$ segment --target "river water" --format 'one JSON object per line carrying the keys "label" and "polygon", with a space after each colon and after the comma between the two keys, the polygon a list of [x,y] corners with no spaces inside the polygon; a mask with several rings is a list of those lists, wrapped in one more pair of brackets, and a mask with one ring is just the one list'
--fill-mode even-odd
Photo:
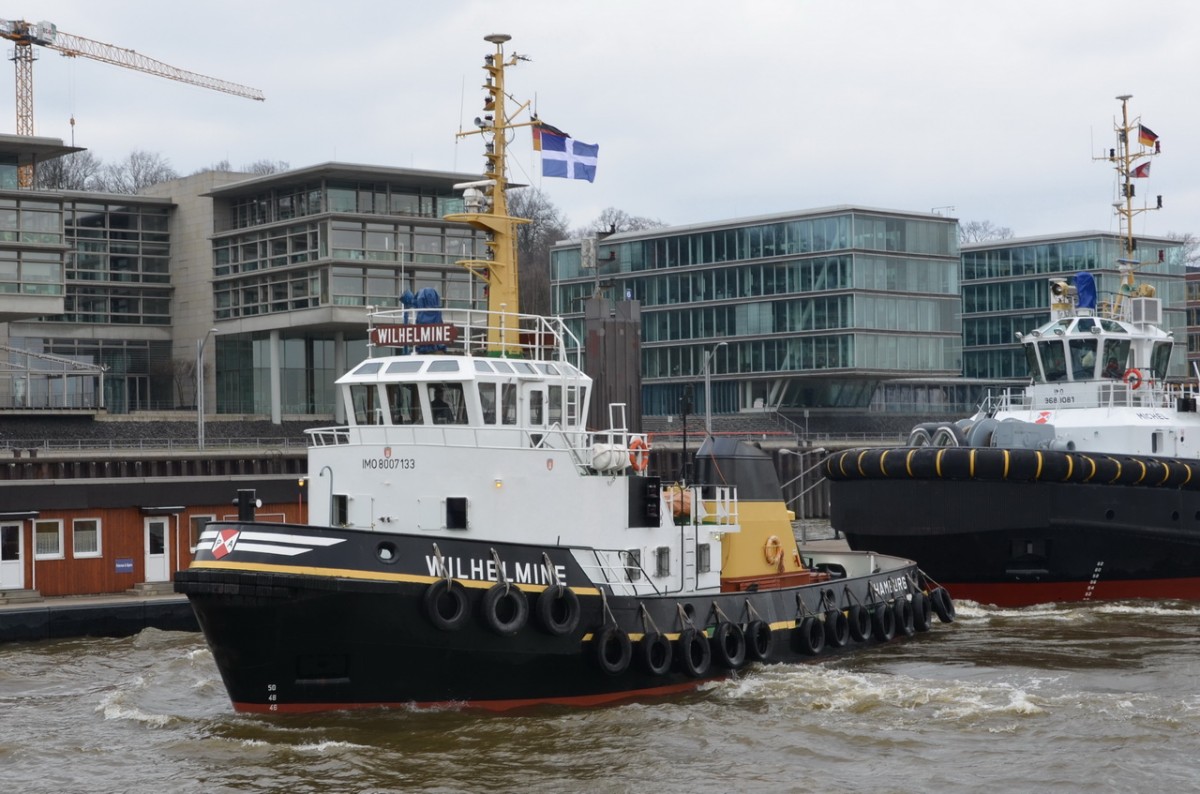
{"label": "river water", "polygon": [[1200,603],[1127,603],[999,609],[959,603],[957,621],[922,635],[803,665],[749,667],[740,676],[673,699],[584,710],[541,708],[506,716],[457,711],[371,711],[283,717],[243,716],[233,712],[201,635],[147,630],[131,638],[66,640],[0,646],[0,792],[206,792],[710,792],[871,791],[875,792],[1196,791],[1200,780]]}

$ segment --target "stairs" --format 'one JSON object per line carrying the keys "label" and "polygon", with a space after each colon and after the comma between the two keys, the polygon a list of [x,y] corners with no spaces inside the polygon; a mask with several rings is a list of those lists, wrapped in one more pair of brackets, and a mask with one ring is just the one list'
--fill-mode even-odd
{"label": "stairs", "polygon": [[0,591],[0,605],[13,604],[35,603],[43,601],[43,597],[39,590],[10,590],[6,591]]}
{"label": "stairs", "polygon": [[143,582],[135,584],[132,588],[129,588],[126,592],[132,595],[147,597],[170,595],[174,595],[174,586],[172,581],[167,581],[163,582]]}

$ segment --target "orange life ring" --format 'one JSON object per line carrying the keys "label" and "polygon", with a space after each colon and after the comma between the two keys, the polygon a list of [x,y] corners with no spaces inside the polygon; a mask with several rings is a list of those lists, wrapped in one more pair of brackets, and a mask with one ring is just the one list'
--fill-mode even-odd
{"label": "orange life ring", "polygon": [[1131,389],[1135,389],[1139,388],[1143,381],[1142,375],[1138,369],[1134,368],[1128,368],[1121,379],[1130,385]]}
{"label": "orange life ring", "polygon": [[782,555],[782,545],[778,536],[772,535],[767,540],[764,546],[764,558],[769,565],[774,565],[780,562]]}
{"label": "orange life ring", "polygon": [[647,469],[649,461],[649,448],[644,440],[640,438],[634,438],[629,447],[629,458],[630,464],[634,471],[640,473]]}

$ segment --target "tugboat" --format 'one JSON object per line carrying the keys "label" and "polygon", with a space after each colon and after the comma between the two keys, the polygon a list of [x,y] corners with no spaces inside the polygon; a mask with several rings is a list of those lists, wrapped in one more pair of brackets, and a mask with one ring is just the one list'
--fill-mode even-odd
{"label": "tugboat", "polygon": [[310,524],[284,525],[254,520],[252,494],[240,493],[239,519],[208,524],[189,568],[176,575],[175,588],[188,595],[236,711],[292,713],[370,707],[472,707],[496,711],[534,704],[589,705],[685,691],[756,662],[800,661],[834,649],[861,647],[929,630],[934,615],[949,623],[955,607],[947,592],[930,584],[911,560],[868,552],[803,552],[797,546],[770,457],[754,445],[708,438],[696,455],[697,482],[664,483],[648,473],[648,437],[628,429],[623,405],[609,406],[610,428],[596,432],[585,427],[593,381],[581,367],[581,346],[561,318],[516,314],[515,225],[506,208],[505,142],[512,124],[505,112],[504,72],[521,58],[504,54],[505,34],[485,37],[496,49],[486,56],[488,169],[483,180],[463,185],[465,213],[447,217],[489,232],[490,259],[460,263],[488,283],[488,309],[440,309],[441,317],[411,316],[405,311],[369,311],[367,321],[373,353],[337,381],[348,425],[309,430]]}
{"label": "tugboat", "polygon": [[1134,192],[1129,181],[1147,167],[1138,161],[1160,152],[1156,135],[1129,121],[1128,96],[1123,96],[1117,147],[1106,156],[1122,179],[1124,201],[1117,204],[1124,254],[1116,264],[1121,283],[1115,293],[1098,300],[1096,280],[1088,271],[1048,281],[1049,322],[1020,337],[1031,374],[1031,385],[989,395],[975,415],[952,423],[925,423],[913,428],[906,447],[851,449],[826,458],[823,469],[831,482],[831,521],[853,547],[914,556],[928,572],[962,599],[1005,606],[1133,598],[1200,599],[1200,422],[1195,385],[1168,382],[1168,365],[1176,342],[1162,327],[1162,304],[1151,285],[1138,282],[1139,262],[1132,227]]}

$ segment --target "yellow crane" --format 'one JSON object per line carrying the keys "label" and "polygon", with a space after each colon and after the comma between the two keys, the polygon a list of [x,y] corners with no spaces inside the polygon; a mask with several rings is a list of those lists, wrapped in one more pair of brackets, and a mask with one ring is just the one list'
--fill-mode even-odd
{"label": "yellow crane", "polygon": [[[0,20],[0,37],[12,41],[15,45],[12,56],[16,69],[16,135],[34,136],[33,111],[33,63],[35,59],[32,48],[34,44],[54,50],[68,57],[84,57],[263,102],[264,96],[260,90],[174,67],[131,50],[59,31],[54,24],[44,21],[35,24],[20,20]],[[18,176],[22,187],[31,187],[33,182],[32,167],[24,166]]]}

